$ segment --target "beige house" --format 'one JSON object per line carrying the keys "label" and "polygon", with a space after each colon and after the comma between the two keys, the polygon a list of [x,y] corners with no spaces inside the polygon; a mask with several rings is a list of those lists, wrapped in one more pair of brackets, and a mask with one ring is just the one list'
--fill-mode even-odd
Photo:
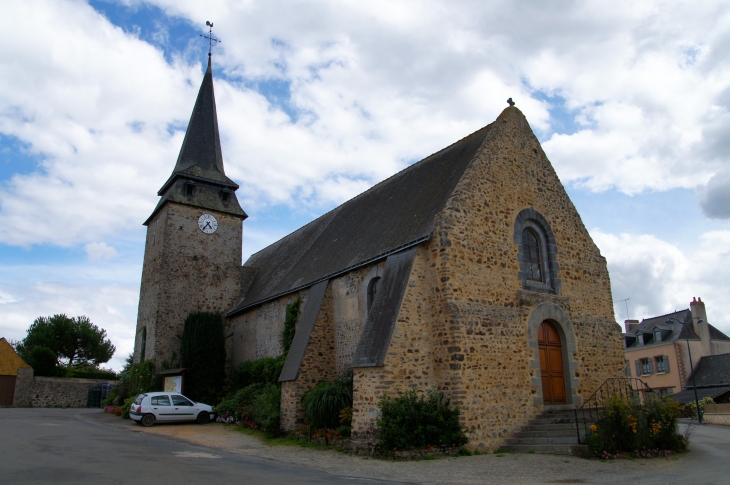
{"label": "beige house", "polygon": [[650,387],[664,396],[680,392],[689,385],[688,380],[694,370],[690,365],[690,352],[694,369],[696,369],[702,357],[730,353],[730,338],[708,323],[705,305],[700,299],[694,298],[688,309],[642,320],[626,320],[624,338],[627,377],[638,377]]}
{"label": "beige house", "polygon": [[606,260],[595,245],[521,110],[508,106],[495,121],[405,169],[241,262],[242,221],[247,217],[234,195],[239,186],[225,176],[217,126],[212,71],[209,64],[175,169],[160,191],[161,200],[146,223],[147,235],[134,360],[145,358],[161,362],[178,352],[185,315],[200,310],[226,312],[229,326],[227,356],[231,371],[240,362],[282,354],[280,342],[286,304],[299,299],[302,310],[280,380],[282,425],[288,431],[305,427],[301,395],[319,382],[352,370],[354,378],[353,437],[366,439],[376,427],[378,403],[384,395],[396,396],[409,389],[443,391],[461,410],[464,425],[470,429],[470,448],[496,449],[530,420],[546,410],[569,410],[579,405],[608,379],[623,375],[621,329],[615,322]]}

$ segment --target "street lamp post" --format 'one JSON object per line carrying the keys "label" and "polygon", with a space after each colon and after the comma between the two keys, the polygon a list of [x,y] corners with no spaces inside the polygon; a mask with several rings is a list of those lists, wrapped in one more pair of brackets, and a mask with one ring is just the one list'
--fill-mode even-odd
{"label": "street lamp post", "polygon": [[[695,398],[697,415],[699,424],[702,424],[702,418],[700,410],[699,402],[698,398],[695,374],[692,359],[688,336],[686,336],[686,340],[690,363],[691,370],[692,372],[693,386]],[[665,322],[668,324],[672,324],[672,320],[673,320],[683,325],[691,324],[694,319],[696,318],[698,324],[703,323],[703,320],[697,317],[692,318],[687,321],[683,322],[676,318],[671,317]]]}

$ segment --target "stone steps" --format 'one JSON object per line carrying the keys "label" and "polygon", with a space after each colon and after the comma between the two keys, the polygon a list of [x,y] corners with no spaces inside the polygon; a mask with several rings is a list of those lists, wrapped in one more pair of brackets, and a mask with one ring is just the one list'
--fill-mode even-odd
{"label": "stone steps", "polygon": [[567,444],[544,444],[540,445],[505,445],[500,448],[502,451],[520,453],[552,454],[567,455],[583,456],[587,453],[587,448],[585,445]]}
{"label": "stone steps", "polygon": [[540,429],[534,430],[525,430],[515,433],[514,438],[534,438],[567,437],[571,438],[573,437],[577,437],[576,431],[574,426],[569,428],[556,430],[544,430]]}
{"label": "stone steps", "polygon": [[[500,449],[504,451],[523,453],[537,453],[585,455],[587,451],[585,445],[580,445],[577,437],[575,412],[569,409],[562,409],[558,410],[548,410],[531,420],[510,438],[506,442]],[[578,422],[583,428],[586,421],[579,416]]]}

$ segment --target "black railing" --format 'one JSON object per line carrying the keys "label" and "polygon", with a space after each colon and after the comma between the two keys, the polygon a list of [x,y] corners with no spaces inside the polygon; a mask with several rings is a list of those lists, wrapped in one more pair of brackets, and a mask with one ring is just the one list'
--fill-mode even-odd
{"label": "black railing", "polygon": [[590,432],[590,425],[599,423],[605,416],[606,403],[615,396],[633,408],[644,407],[651,411],[656,401],[663,401],[662,397],[639,378],[609,378],[586,400],[580,408],[574,410],[576,425],[576,430],[579,443],[584,443]]}

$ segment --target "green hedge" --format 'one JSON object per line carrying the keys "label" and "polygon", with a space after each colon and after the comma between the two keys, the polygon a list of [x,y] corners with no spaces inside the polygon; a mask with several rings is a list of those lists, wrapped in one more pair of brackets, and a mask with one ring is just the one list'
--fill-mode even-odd
{"label": "green hedge", "polygon": [[426,395],[418,396],[414,389],[406,391],[400,398],[384,397],[379,404],[381,415],[377,422],[380,428],[379,441],[385,451],[432,447],[460,447],[468,442],[463,426],[459,422],[460,411],[458,407],[453,409],[449,407],[451,401],[444,397],[443,393],[432,390],[427,391]]}
{"label": "green hedge", "polygon": [[282,355],[278,357],[266,357],[261,359],[242,362],[236,367],[233,378],[233,382],[236,389],[241,389],[254,384],[271,384],[278,385],[278,379],[284,364],[285,359]]}
{"label": "green hedge", "polygon": [[181,342],[181,364],[186,370],[186,380],[185,387],[186,395],[196,402],[218,402],[223,391],[225,379],[225,340],[222,317],[221,313],[201,312],[196,312],[188,315],[185,321]]}

